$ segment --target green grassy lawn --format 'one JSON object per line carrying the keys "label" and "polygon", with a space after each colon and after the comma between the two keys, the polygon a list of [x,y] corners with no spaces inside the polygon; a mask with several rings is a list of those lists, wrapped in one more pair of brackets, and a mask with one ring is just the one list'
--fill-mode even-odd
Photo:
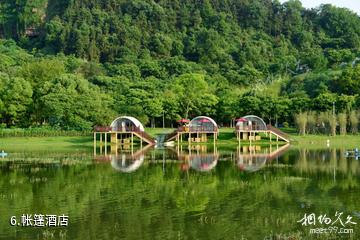
{"label": "green grassy lawn", "polygon": [[295,135],[291,135],[291,140],[292,140],[291,144],[296,147],[303,148],[326,148],[327,146],[327,140],[329,140],[329,147],[335,148],[339,148],[344,147],[348,149],[353,148],[360,147],[360,135],[349,135],[343,136],[337,135],[337,136],[315,135],[309,135],[303,136]]}
{"label": "green grassy lawn", "polygon": [[333,147],[337,148],[340,147],[351,148],[360,147],[360,134],[355,135],[349,134],[345,136],[337,135],[338,136],[318,135],[312,134],[303,136],[299,135],[297,130],[294,128],[282,128],[281,130],[286,133],[290,136],[291,144],[294,146],[304,148],[322,148],[326,147],[329,139],[329,147]]}
{"label": "green grassy lawn", "polygon": [[[16,137],[0,138],[0,152],[3,148],[6,151],[78,151],[91,150],[93,147],[93,137],[77,136],[75,137]],[[335,136],[335,137],[323,135],[312,135],[300,136],[296,134],[294,129],[284,129],[290,135],[291,143],[294,147],[305,148],[326,148],[328,139],[330,142],[330,147],[340,147],[351,148],[360,147],[360,135]],[[222,146],[234,146],[238,144],[233,128],[221,128],[218,139],[217,145]],[[146,131],[152,136],[159,134],[170,133],[175,129],[165,128],[156,128],[152,129],[147,127]],[[256,141],[256,145],[268,145],[270,141],[263,136],[261,141]],[[208,143],[209,145],[213,143],[212,139],[210,136]],[[249,141],[241,141],[241,144],[249,144]],[[273,144],[276,144],[276,141],[272,141]],[[280,144],[286,142],[279,141]],[[184,144],[187,144],[186,140]]]}
{"label": "green grassy lawn", "polygon": [[0,138],[0,151],[3,149],[7,151],[25,151],[29,150],[36,151],[80,151],[92,149],[93,145],[93,137],[78,136],[76,137],[16,137]]}

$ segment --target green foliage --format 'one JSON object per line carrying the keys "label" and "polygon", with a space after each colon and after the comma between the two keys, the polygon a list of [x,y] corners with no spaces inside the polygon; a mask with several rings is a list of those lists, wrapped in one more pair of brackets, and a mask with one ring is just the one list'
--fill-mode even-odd
{"label": "green foliage", "polygon": [[360,93],[360,65],[358,65],[354,67],[347,67],[342,73],[340,77],[334,80],[334,85],[336,92],[341,93],[352,95]]}
{"label": "green foliage", "polygon": [[1,98],[0,103],[0,114],[3,118],[3,122],[10,126],[18,124],[23,125],[29,124],[26,122],[27,118],[27,111],[29,106],[32,102],[32,96],[33,92],[30,83],[24,79],[19,77],[10,77],[5,74],[0,74],[0,94]]}
{"label": "green foliage", "polygon": [[[316,216],[325,211],[331,219],[336,219],[335,213],[341,209],[343,213],[341,220],[346,221],[346,215],[353,216],[352,221],[357,221],[360,165],[359,161],[351,160],[346,161],[343,148],[338,149],[334,147],[335,142],[356,142],[356,138],[331,138],[331,148],[312,150],[305,148],[291,150],[276,161],[270,162],[259,171],[247,172],[240,169],[240,159],[219,161],[213,171],[206,173],[200,173],[193,170],[181,171],[180,165],[167,160],[163,163],[163,156],[168,160],[173,160],[175,156],[155,150],[146,154],[147,161],[135,172],[127,174],[115,171],[110,164],[99,159],[104,155],[98,155],[95,161],[92,152],[83,147],[93,144],[86,138],[56,138],[29,138],[5,139],[4,143],[18,153],[10,154],[10,159],[1,161],[1,172],[0,185],[3,189],[1,205],[2,213],[0,217],[2,222],[9,222],[9,216],[17,216],[18,221],[26,208],[33,212],[67,214],[75,229],[69,228],[66,236],[70,239],[89,239],[93,236],[104,236],[113,239],[120,235],[125,239],[142,239],[147,240],[156,238],[175,239],[180,235],[183,239],[214,239],[241,238],[254,239],[275,238],[271,232],[275,226],[293,239],[311,239],[308,229],[297,222],[303,217],[308,208],[316,205]],[[7,224],[1,224],[0,229],[4,238],[35,239],[39,233],[35,230],[14,232]],[[305,145],[314,148],[322,147],[329,137],[308,136],[308,142],[315,140],[317,144]],[[219,154],[225,158],[234,159],[237,149],[230,148],[226,151],[219,149]],[[113,159],[113,165],[121,162],[121,158]],[[320,236],[316,239],[329,239],[329,235]],[[358,224],[353,226],[355,232],[359,231]],[[32,147],[23,147],[24,143]],[[53,236],[59,236],[58,230]],[[257,162],[253,161],[253,165],[257,166]],[[121,152],[130,158],[129,154]],[[258,227],[261,221],[262,227]]]}
{"label": "green foliage", "polygon": [[190,115],[193,116],[200,113],[205,114],[213,114],[213,108],[216,104],[218,100],[216,96],[212,93],[211,89],[208,85],[203,74],[185,74],[181,75],[175,79],[175,83],[173,87],[173,91],[177,96],[178,101],[179,101],[183,117],[188,118]]}
{"label": "green foliage", "polygon": [[81,130],[89,130],[94,123],[99,124],[108,122],[114,114],[107,108],[109,104],[109,100],[107,96],[102,94],[99,89],[91,84],[80,76],[71,74],[66,74],[45,83],[42,89],[42,93],[41,102],[44,109],[47,109],[43,113],[42,118],[46,120],[51,126],[59,126],[63,128],[67,128]]}
{"label": "green foliage", "polygon": [[286,121],[291,126],[295,125],[294,114],[307,111],[323,112],[332,110],[334,101],[338,113],[340,108],[347,113],[360,108],[360,68],[358,64],[359,50],[360,21],[358,16],[349,10],[325,4],[315,10],[304,9],[300,1],[294,0],[281,4],[277,1],[250,1],[240,0],[195,2],[191,1],[142,1],[115,0],[104,2],[94,0],[78,1],[54,0],[16,1],[5,0],[0,3],[0,41],[0,122],[9,127],[46,126],[59,127],[63,129],[88,129],[97,124],[109,124],[112,117],[121,114],[131,115],[152,126],[160,125],[165,119],[165,125],[174,126],[176,118],[200,115],[211,115],[221,124],[233,125],[232,119],[248,114],[255,114],[264,118],[266,122],[276,124]]}

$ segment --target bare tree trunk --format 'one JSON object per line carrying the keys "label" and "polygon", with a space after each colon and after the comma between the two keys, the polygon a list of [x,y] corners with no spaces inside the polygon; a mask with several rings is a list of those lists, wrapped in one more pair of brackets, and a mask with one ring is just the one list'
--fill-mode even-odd
{"label": "bare tree trunk", "polygon": [[188,119],[188,115],[190,108],[189,103],[186,108],[185,117],[185,119]]}
{"label": "bare tree trunk", "polygon": [[162,118],[163,122],[163,128],[165,128],[165,113],[163,111],[163,120]]}

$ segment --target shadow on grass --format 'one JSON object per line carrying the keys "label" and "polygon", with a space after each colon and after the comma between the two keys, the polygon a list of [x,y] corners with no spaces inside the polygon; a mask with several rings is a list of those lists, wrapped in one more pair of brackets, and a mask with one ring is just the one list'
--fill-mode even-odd
{"label": "shadow on grass", "polygon": [[280,130],[287,134],[296,135],[298,135],[298,130],[295,128],[279,128]]}
{"label": "shadow on grass", "polygon": [[235,139],[236,141],[235,134],[232,132],[222,132],[220,135],[219,133],[218,140],[233,140]]}

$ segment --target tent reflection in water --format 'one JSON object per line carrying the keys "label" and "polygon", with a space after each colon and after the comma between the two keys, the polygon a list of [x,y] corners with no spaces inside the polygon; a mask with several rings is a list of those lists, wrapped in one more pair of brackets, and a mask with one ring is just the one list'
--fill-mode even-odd
{"label": "tent reflection in water", "polygon": [[241,147],[239,146],[235,155],[235,156],[239,170],[244,171],[253,172],[257,171],[266,166],[266,164],[274,159],[279,157],[288,150],[290,144],[285,144],[285,145],[273,147],[271,146],[263,148],[265,147],[255,145],[251,146],[245,146]]}
{"label": "tent reflection in water", "polygon": [[261,168],[265,167],[267,159],[267,157],[265,156],[251,156],[239,155],[237,159],[237,164],[240,170],[243,171],[247,171],[252,172],[260,170]]}
{"label": "tent reflection in water", "polygon": [[136,158],[133,158],[127,154],[123,153],[124,154],[115,155],[111,155],[111,166],[115,169],[119,171],[128,173],[136,171],[139,167],[143,164],[145,157],[144,155],[141,155]]}
{"label": "tent reflection in water", "polygon": [[214,154],[202,154],[198,155],[195,155],[190,157],[190,167],[195,170],[198,171],[203,171],[205,172],[214,169],[217,164],[219,155]]}
{"label": "tent reflection in water", "polygon": [[177,159],[181,161],[182,162],[181,166],[181,170],[186,171],[190,168],[194,170],[203,172],[210,171],[215,168],[217,164],[219,159],[219,155],[216,147],[209,151],[209,150],[207,145],[196,145],[192,146],[187,146],[189,147],[187,150],[183,151],[181,146],[181,149],[177,148],[175,151],[177,154]]}
{"label": "tent reflection in water", "polygon": [[117,170],[121,172],[130,173],[135,171],[139,168],[141,167],[144,162],[146,154],[154,147],[147,145],[146,147],[142,148],[139,149],[134,152],[135,151],[120,149],[114,149],[114,150],[110,156],[111,164],[112,167]]}

